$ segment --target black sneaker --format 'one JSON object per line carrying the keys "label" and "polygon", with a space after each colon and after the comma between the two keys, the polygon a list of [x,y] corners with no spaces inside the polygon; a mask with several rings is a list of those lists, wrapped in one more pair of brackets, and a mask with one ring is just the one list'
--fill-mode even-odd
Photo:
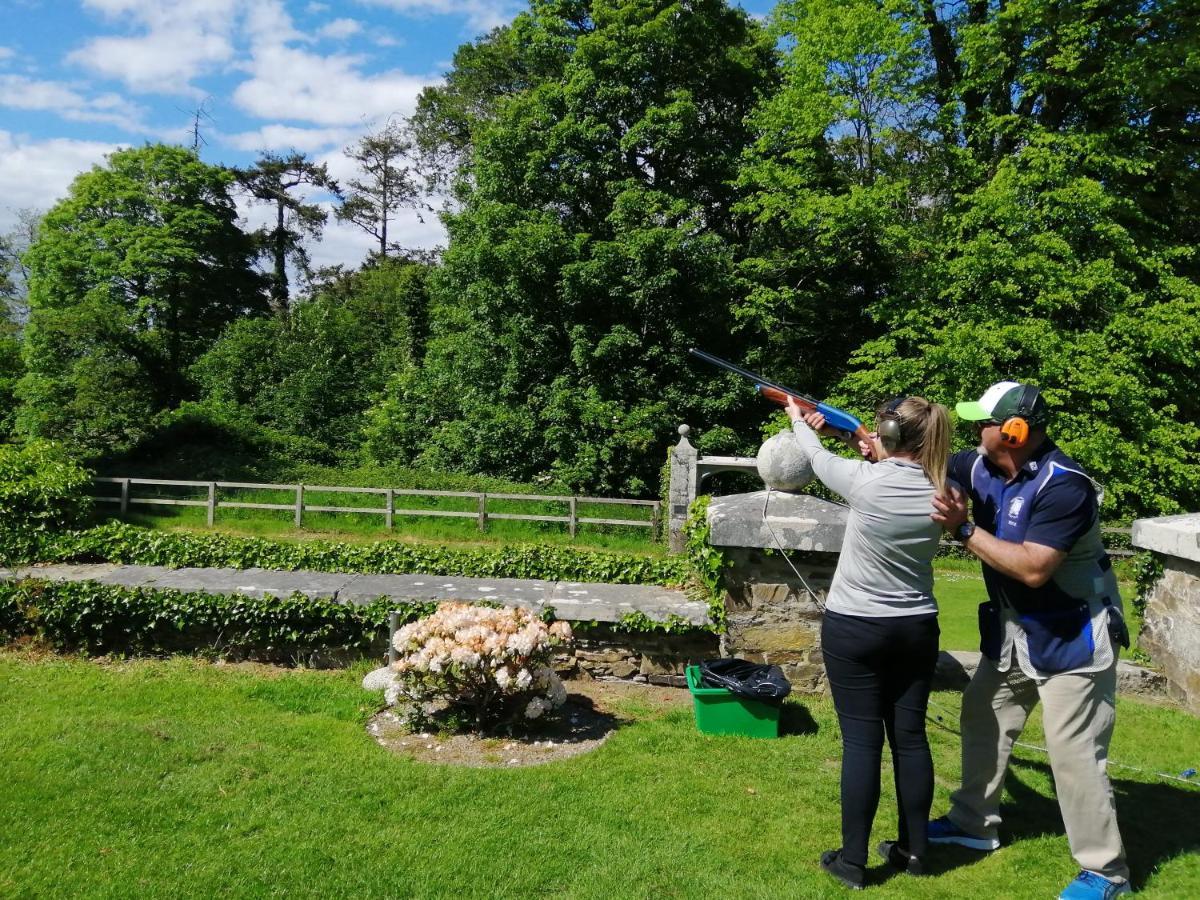
{"label": "black sneaker", "polygon": [[820,867],[826,872],[850,889],[859,890],[863,889],[865,881],[865,867],[850,863],[843,858],[841,849],[825,851],[820,858]]}
{"label": "black sneaker", "polygon": [[878,844],[877,851],[894,870],[916,876],[925,874],[923,862],[919,856],[912,855],[901,849],[897,841],[885,841]]}

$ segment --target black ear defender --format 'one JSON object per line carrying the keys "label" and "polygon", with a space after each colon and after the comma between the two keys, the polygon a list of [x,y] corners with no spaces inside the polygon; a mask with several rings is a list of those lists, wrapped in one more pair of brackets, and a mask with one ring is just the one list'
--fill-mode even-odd
{"label": "black ear defender", "polygon": [[899,408],[908,398],[904,396],[899,396],[888,402],[879,414],[877,433],[885,450],[892,453],[902,444],[903,430],[898,414]]}

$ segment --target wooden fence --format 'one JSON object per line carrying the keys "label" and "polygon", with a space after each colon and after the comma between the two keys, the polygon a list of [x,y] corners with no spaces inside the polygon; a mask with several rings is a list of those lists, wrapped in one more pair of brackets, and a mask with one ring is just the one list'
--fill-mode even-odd
{"label": "wooden fence", "polygon": [[[655,500],[410,489],[335,486],[267,484],[214,481],[210,482],[138,478],[96,477],[94,483],[120,485],[120,496],[94,496],[95,502],[119,504],[122,514],[134,505],[201,507],[206,509],[207,524],[213,527],[218,509],[251,509],[293,512],[294,526],[301,527],[305,513],[340,513],[384,516],[386,529],[393,530],[395,516],[432,516],[476,519],[480,531],[486,530],[488,519],[566,523],[571,537],[575,536],[579,525],[587,524],[646,527],[657,533],[661,512],[661,502]],[[651,520],[585,517],[577,515],[580,504],[602,504],[652,507]],[[488,511],[489,500],[545,502],[567,504],[568,515],[560,516]],[[343,493],[376,495],[385,498],[383,507],[355,507],[316,505],[305,502],[308,493]],[[474,498],[475,511],[397,508],[396,497]],[[234,489],[294,492],[294,501],[287,503],[260,503],[219,499],[219,491]],[[158,497],[133,497],[131,488],[138,485],[200,489],[207,490],[207,499],[181,499]]]}

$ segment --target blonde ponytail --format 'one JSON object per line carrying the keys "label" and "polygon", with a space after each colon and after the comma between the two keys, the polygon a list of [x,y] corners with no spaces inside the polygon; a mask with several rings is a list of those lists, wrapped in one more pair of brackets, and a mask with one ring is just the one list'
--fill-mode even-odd
{"label": "blonde ponytail", "polygon": [[937,491],[944,492],[946,488],[947,467],[951,438],[951,430],[949,414],[945,406],[915,396],[905,398],[889,415],[900,423],[901,439],[892,452],[905,453],[921,464],[927,477]]}

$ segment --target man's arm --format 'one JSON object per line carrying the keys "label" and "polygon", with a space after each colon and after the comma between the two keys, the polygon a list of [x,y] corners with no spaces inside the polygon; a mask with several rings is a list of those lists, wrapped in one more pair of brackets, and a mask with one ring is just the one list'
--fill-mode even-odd
{"label": "man's arm", "polygon": [[[1032,588],[1037,588],[1047,583],[1067,556],[1067,551],[1028,541],[1017,543],[1002,540],[977,527],[963,544],[966,549],[994,569]],[[968,519],[967,498],[956,488],[951,488],[948,495],[937,495],[933,501],[935,511],[930,518],[938,522],[953,536],[960,525]]]}

